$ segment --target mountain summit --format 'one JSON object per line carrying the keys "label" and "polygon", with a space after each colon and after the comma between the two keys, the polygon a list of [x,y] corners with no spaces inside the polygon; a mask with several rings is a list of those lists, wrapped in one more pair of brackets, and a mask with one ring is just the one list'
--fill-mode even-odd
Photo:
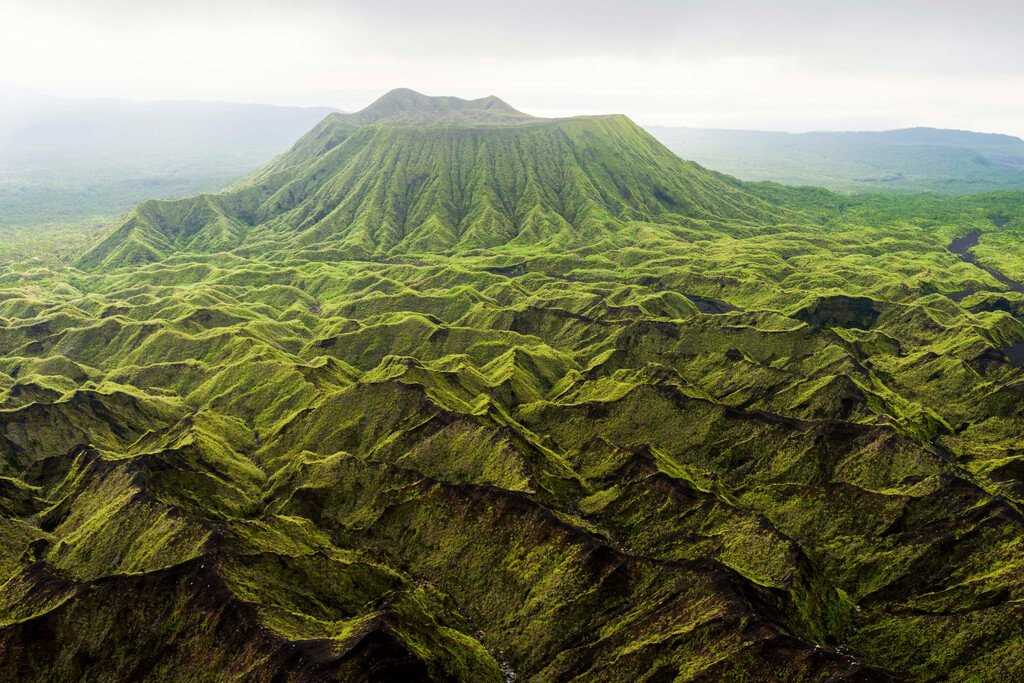
{"label": "mountain summit", "polygon": [[174,201],[147,201],[79,262],[86,268],[156,261],[176,252],[213,252],[245,247],[248,251],[317,250],[358,258],[415,253],[451,253],[470,249],[544,244],[577,247],[633,234],[633,223],[677,224],[691,219],[761,221],[778,210],[750,194],[740,182],[680,159],[624,115],[543,119],[523,114],[494,96],[470,101],[452,97],[429,97],[410,90],[394,90],[356,114],[330,114],[291,149],[244,182],[224,193]]}
{"label": "mountain summit", "polygon": [[439,121],[521,122],[536,119],[517,110],[496,96],[489,96],[472,100],[446,96],[435,97],[425,95],[410,89],[398,88],[387,93],[359,112],[347,116],[360,123],[376,123],[384,121],[424,122]]}

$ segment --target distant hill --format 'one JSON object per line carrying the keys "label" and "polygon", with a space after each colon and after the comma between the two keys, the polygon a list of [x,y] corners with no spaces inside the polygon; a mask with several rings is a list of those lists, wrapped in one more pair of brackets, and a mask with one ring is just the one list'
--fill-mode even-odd
{"label": "distant hill", "polygon": [[549,119],[527,116],[494,97],[470,100],[431,97],[396,89],[356,114],[332,113],[271,164],[227,192],[172,201],[145,201],[79,263],[88,268],[154,261],[179,252],[207,252],[238,248],[260,251],[338,250],[348,256],[364,257],[536,244],[579,245],[619,233],[627,222],[674,216],[694,218],[763,219],[774,210],[731,179],[678,158],[628,118],[619,115]]}
{"label": "distant hill", "polygon": [[[140,102],[111,99],[61,99],[0,88],[0,227],[79,223],[91,219],[109,220],[146,199],[183,197],[220,190],[260,168],[334,110],[324,107],[298,107],[182,101]],[[745,180],[771,180],[787,184],[821,186],[840,191],[930,191],[953,194],[1024,188],[1024,141],[1011,136],[922,128],[883,132],[817,133],[796,134],[752,131],[653,127],[648,130],[679,156]],[[538,121],[493,96],[470,101],[452,97],[428,97],[404,88],[391,92],[361,112],[344,116],[345,126],[361,126],[379,122],[413,124],[441,121],[448,125],[515,125]]]}
{"label": "distant hill", "polygon": [[916,128],[879,132],[817,132],[798,134],[756,131],[660,127],[650,127],[650,132],[680,156],[746,180],[758,181],[769,180],[788,184],[821,186],[840,191],[927,191],[951,194],[961,194],[1024,188],[1024,141],[1012,136],[928,128]]}
{"label": "distant hill", "polygon": [[0,91],[0,225],[28,225],[119,214],[145,198],[181,196],[219,189],[245,175],[290,146],[302,134],[332,110],[328,108],[308,108],[202,102],[138,102],[109,99],[81,100],[44,97],[22,92]]}

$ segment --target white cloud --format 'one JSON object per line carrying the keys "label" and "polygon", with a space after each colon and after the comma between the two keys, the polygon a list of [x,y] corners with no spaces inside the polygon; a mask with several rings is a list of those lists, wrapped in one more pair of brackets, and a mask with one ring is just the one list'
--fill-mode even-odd
{"label": "white cloud", "polygon": [[540,113],[622,111],[643,122],[774,129],[873,128],[918,124],[1024,133],[1024,57],[1019,47],[1024,11],[1008,0],[974,2],[903,0],[822,3],[806,0],[772,3],[751,0],[614,2],[599,0],[496,2],[457,0],[430,3],[297,0],[287,3],[264,0],[198,2],[6,0],[0,7],[0,60],[6,67],[1,78],[17,85],[62,95],[209,99],[333,105],[353,109],[390,87],[409,86],[435,94],[474,96],[496,93],[523,109]]}

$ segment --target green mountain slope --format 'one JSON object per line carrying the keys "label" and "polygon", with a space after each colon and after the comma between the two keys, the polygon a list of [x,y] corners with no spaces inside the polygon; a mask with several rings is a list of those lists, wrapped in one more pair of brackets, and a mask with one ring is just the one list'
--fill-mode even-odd
{"label": "green mountain slope", "polygon": [[779,211],[750,194],[734,181],[679,159],[625,117],[615,116],[547,120],[524,116],[495,98],[458,103],[454,98],[431,99],[396,90],[356,115],[332,114],[279,159],[230,192],[171,202],[147,202],[130,215],[123,224],[79,262],[85,268],[147,262],[180,252],[203,252],[233,248],[261,254],[300,249],[327,250],[353,257],[460,251],[467,249],[544,244],[581,245],[603,237],[630,236],[629,222],[654,220],[673,223],[688,219],[763,220]]}
{"label": "green mountain slope", "polygon": [[797,185],[822,186],[843,192],[936,192],[946,194],[963,194],[1024,188],[1024,141],[1013,136],[977,133],[965,131],[919,128],[878,132],[821,132],[794,134],[778,132],[652,127],[650,132],[679,155],[749,181],[772,181]]}
{"label": "green mountain slope", "polygon": [[0,271],[0,678],[13,680],[310,681],[770,681],[1013,680],[1022,674],[1024,426],[1024,194],[969,198],[848,198],[817,190],[743,184],[679,161],[623,117],[538,121],[491,101],[427,100],[401,91],[368,113],[330,117],[269,167],[226,194],[144,204],[72,268],[53,270],[15,261]]}

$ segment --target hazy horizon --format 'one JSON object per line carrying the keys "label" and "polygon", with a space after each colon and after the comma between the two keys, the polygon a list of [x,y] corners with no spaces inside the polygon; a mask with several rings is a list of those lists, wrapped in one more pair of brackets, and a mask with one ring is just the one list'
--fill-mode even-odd
{"label": "hazy horizon", "polygon": [[[0,82],[0,97],[15,91],[42,100],[56,100],[66,103],[112,102],[127,103],[140,106],[167,104],[201,104],[206,105],[275,107],[285,109],[335,110],[342,113],[352,113],[360,110],[391,90],[408,87],[398,86],[377,91],[369,91],[368,98],[362,104],[349,107],[342,107],[330,104],[295,104],[210,98],[144,98],[109,96],[90,97],[70,95],[63,95],[11,86]],[[795,129],[744,127],[700,126],[684,123],[660,123],[637,119],[624,110],[580,111],[569,110],[539,113],[522,107],[495,92],[462,98],[471,99],[488,96],[496,96],[526,113],[553,117],[578,115],[624,113],[631,116],[642,126],[653,128],[691,128],[695,130],[712,130],[790,134],[796,135],[820,133],[861,133],[888,132],[918,128],[929,128],[999,135],[1007,135],[1024,140],[1024,132],[1019,134],[996,130],[983,130],[949,126],[943,127],[909,123],[905,125],[856,128],[811,128]],[[461,96],[446,92],[426,92],[413,88],[407,88],[429,96]]]}
{"label": "hazy horizon", "polygon": [[969,8],[954,2],[865,2],[822,10],[820,4],[799,0],[768,7],[746,0],[723,2],[639,2],[626,9],[618,3],[570,1],[553,8],[537,2],[506,5],[455,0],[410,8],[389,0],[366,7],[359,3],[303,0],[285,6],[272,2],[219,2],[214,8],[190,0],[169,9],[164,3],[30,1],[13,0],[0,7],[0,58],[19,67],[4,76],[5,84],[52,96],[144,100],[190,100],[359,109],[387,90],[404,86],[429,94],[472,98],[494,94],[527,112],[548,116],[616,112],[648,125],[783,131],[880,130],[921,126],[1024,135],[1024,59],[1018,46],[1024,15],[1014,2],[995,0]]}

